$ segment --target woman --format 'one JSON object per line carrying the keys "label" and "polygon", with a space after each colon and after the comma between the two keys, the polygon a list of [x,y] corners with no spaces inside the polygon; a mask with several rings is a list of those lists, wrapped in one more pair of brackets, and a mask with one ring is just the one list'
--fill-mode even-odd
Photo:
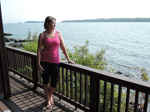
{"label": "woman", "polygon": [[[38,61],[38,67],[40,71],[42,71],[43,84],[45,92],[45,93],[47,96],[47,107],[52,107],[54,103],[54,101],[52,95],[55,90],[57,82],[59,75],[59,66],[60,60],[59,51],[59,47],[61,48],[66,58],[69,63],[73,63],[73,61],[71,61],[67,53],[61,33],[56,30],[55,31],[56,19],[53,17],[49,16],[47,17],[46,18],[44,24],[45,31],[40,34],[39,37],[37,53]],[[49,81],[49,77],[51,77],[51,83],[49,87],[48,85]]]}

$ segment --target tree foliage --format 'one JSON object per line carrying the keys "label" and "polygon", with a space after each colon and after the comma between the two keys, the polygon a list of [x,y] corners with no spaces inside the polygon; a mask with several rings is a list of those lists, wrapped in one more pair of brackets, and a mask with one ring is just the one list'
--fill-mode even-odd
{"label": "tree foliage", "polygon": [[149,79],[148,74],[144,68],[142,68],[141,71],[141,79],[144,81],[149,81]]}
{"label": "tree foliage", "polygon": [[71,51],[72,50],[68,50],[69,57],[73,60],[78,64],[79,64],[93,68],[100,69],[100,70],[104,70],[106,68],[107,64],[107,63],[104,57],[105,51],[104,49],[101,50],[96,52],[96,54],[94,54],[90,53],[88,48],[89,44],[88,40],[87,42],[86,40],[85,45],[81,46],[75,46],[73,50]]}

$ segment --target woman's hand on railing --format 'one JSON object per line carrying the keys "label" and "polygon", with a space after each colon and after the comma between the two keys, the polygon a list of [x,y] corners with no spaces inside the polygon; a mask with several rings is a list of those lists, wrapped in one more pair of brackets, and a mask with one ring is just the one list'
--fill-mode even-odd
{"label": "woman's hand on railing", "polygon": [[41,72],[45,71],[44,70],[44,69],[39,63],[38,68],[38,70]]}
{"label": "woman's hand on railing", "polygon": [[75,64],[75,62],[69,59],[68,62],[70,64]]}

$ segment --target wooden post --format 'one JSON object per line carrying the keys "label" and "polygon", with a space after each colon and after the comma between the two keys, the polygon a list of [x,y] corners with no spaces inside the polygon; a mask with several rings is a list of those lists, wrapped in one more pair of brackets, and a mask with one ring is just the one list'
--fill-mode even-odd
{"label": "wooden post", "polygon": [[2,81],[2,74],[1,76],[2,72],[2,71],[1,67],[2,69],[1,63],[1,59],[0,62],[0,97],[4,97],[4,94],[3,89],[4,91],[3,86],[4,88]]}
{"label": "wooden post", "polygon": [[95,78],[93,74],[92,74],[90,78],[90,112],[98,112],[99,108],[99,96],[100,98],[99,94],[100,90],[99,89],[100,84],[99,86],[99,80]]}
{"label": "wooden post", "polygon": [[32,79],[34,83],[33,91],[34,90],[36,90],[38,81],[38,75],[37,64],[37,60],[35,56],[32,56],[32,63],[31,61],[32,65]]}
{"label": "wooden post", "polygon": [[11,92],[10,91],[9,77],[8,74],[8,68],[7,63],[8,65],[6,50],[4,40],[4,36],[3,27],[2,18],[1,3],[0,4],[0,66],[1,64],[0,69],[0,79],[1,77],[0,85],[2,86],[0,90],[1,90],[0,93],[2,93],[4,98],[9,98]]}

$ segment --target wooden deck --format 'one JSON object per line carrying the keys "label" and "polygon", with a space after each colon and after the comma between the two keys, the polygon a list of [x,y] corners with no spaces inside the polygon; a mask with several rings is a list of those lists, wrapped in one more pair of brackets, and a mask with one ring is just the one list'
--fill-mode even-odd
{"label": "wooden deck", "polygon": [[[37,90],[38,91],[34,91],[31,89],[31,85],[33,84],[26,84],[29,83],[23,80],[18,80],[18,78],[14,77],[10,77],[10,82],[12,95],[9,100],[3,100],[3,101],[8,107],[9,108],[14,112],[42,112],[45,105],[45,99],[42,88]],[[55,105],[53,109],[53,112],[78,112],[81,110],[75,110],[75,108],[66,102],[62,100],[60,100],[55,96],[54,95]],[[49,112],[51,111],[47,109],[45,112]]]}

